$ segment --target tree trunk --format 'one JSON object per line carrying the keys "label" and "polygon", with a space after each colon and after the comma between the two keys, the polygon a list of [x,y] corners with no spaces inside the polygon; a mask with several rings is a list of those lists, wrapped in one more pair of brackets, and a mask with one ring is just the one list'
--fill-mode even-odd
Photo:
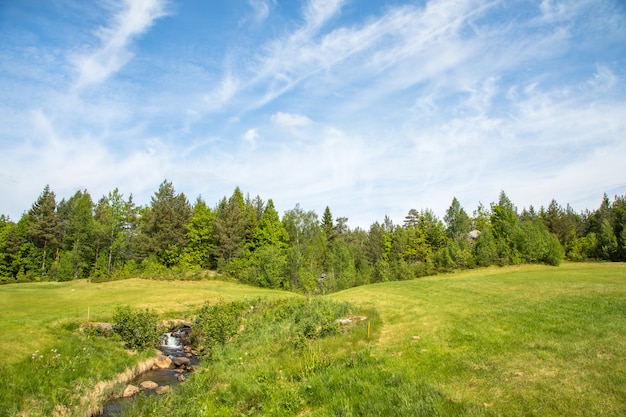
{"label": "tree trunk", "polygon": [[111,273],[112,254],[112,245],[109,250],[108,262],[107,269],[108,275],[112,274]]}
{"label": "tree trunk", "polygon": [[46,256],[47,240],[44,240],[43,252],[42,261],[41,272],[41,276],[43,277],[45,273],[45,260]]}

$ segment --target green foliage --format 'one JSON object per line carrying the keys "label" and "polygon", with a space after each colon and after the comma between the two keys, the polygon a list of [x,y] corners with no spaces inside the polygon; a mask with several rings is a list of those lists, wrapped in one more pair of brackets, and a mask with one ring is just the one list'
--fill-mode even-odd
{"label": "green foliage", "polygon": [[278,288],[289,289],[290,282],[287,278],[287,250],[276,246],[269,245],[267,246],[262,246],[250,253],[248,257],[240,262],[241,268],[237,274],[243,281],[255,285],[266,288]]}
{"label": "green foliage", "polygon": [[561,262],[564,256],[564,251],[556,236],[550,233],[540,218],[534,218],[521,222],[521,238],[519,244],[519,249],[524,259],[528,263],[544,263],[549,265],[558,266]]}
{"label": "green foliage", "polygon": [[212,209],[199,197],[191,208],[184,194],[176,192],[171,182],[164,180],[146,207],[135,207],[131,197],[127,199],[116,189],[94,204],[86,190],[56,204],[56,197],[48,186],[17,224],[4,220],[0,229],[0,274],[4,282],[90,278],[100,281],[136,276],[167,279],[209,276],[205,271],[219,272],[222,276],[261,287],[287,289],[307,293],[326,293],[369,283],[413,279],[439,272],[493,265],[517,265],[525,263],[559,264],[562,259],[626,261],[626,199],[617,195],[612,202],[605,194],[598,210],[575,213],[569,205],[563,207],[553,200],[547,208],[524,208],[520,213],[506,194],[501,192],[497,201],[485,206],[481,202],[471,218],[457,199],[453,199],[442,220],[430,209],[410,209],[403,223],[395,226],[389,217],[374,223],[367,230],[349,228],[347,216],[334,218],[329,208],[325,208],[321,220],[314,211],[304,211],[299,205],[280,216],[270,198],[266,203],[258,196],[252,199],[237,188],[229,198],[225,197]]}
{"label": "green foliage", "polygon": [[246,303],[239,301],[233,301],[228,303],[221,301],[216,304],[212,305],[205,303],[198,313],[196,317],[191,335],[191,341],[203,355],[211,356],[218,347],[223,345],[232,337],[237,333],[241,323],[243,314],[248,306]]}
{"label": "green foliage", "polygon": [[46,274],[47,266],[49,266],[49,258],[51,253],[58,248],[58,238],[60,230],[60,225],[56,210],[56,196],[47,184],[43,191],[37,200],[32,206],[28,213],[29,218],[28,227],[28,235],[31,240],[41,251],[41,274],[42,278]]}
{"label": "green foliage", "polygon": [[446,227],[446,235],[452,240],[459,242],[467,239],[468,233],[472,230],[471,219],[461,206],[459,202],[455,197],[446,213],[444,220]]}
{"label": "green foliage", "polygon": [[191,208],[184,193],[177,194],[171,182],[164,181],[152,198],[150,208],[143,211],[142,216],[141,228],[140,253],[145,257],[155,254],[159,262],[168,267],[177,265],[180,261],[180,255],[187,242],[186,227],[192,216]]}
{"label": "green foliage", "polygon": [[[240,317],[240,331],[223,344],[217,344],[210,359],[203,362],[200,369],[170,396],[155,396],[140,398],[126,416],[146,416],[167,415],[171,416],[208,415],[252,415],[275,416],[308,414],[313,410],[323,410],[317,399],[319,384],[328,372],[341,373],[352,357],[365,349],[368,335],[366,321],[339,326],[335,319],[349,315],[355,308],[347,304],[335,302],[317,297],[267,301],[255,300],[247,303],[244,314]],[[367,311],[372,321],[378,329],[381,321],[374,312]],[[354,400],[358,401],[357,392],[353,392]],[[229,310],[228,305],[223,305],[224,309]]]}
{"label": "green foliage", "polygon": [[134,310],[127,306],[117,308],[113,317],[113,331],[120,336],[124,342],[127,348],[141,350],[157,346],[161,333],[159,326],[158,315],[154,312],[147,309],[143,310]]}
{"label": "green foliage", "polygon": [[186,227],[186,235],[188,242],[181,256],[181,263],[187,267],[198,266],[202,268],[206,268],[215,267],[211,253],[215,239],[215,212],[209,208],[201,198],[198,198],[193,208],[192,217]]}

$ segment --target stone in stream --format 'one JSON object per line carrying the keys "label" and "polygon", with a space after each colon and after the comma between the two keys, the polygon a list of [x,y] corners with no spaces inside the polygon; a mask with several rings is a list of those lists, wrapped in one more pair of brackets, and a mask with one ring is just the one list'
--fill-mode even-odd
{"label": "stone in stream", "polygon": [[190,359],[186,357],[175,357],[173,360],[174,365],[179,368],[183,367],[187,367],[190,366]]}
{"label": "stone in stream", "polygon": [[162,354],[159,354],[155,363],[155,367],[159,368],[160,369],[165,369],[170,368],[172,364],[172,360],[167,356]]}
{"label": "stone in stream", "polygon": [[169,385],[164,385],[166,386],[160,386],[155,389],[156,394],[160,395],[168,393],[172,390],[171,389]]}
{"label": "stone in stream", "polygon": [[147,380],[140,383],[140,388],[146,390],[152,390],[157,388],[158,386],[159,385],[155,382]]}
{"label": "stone in stream", "polygon": [[127,385],[123,392],[122,397],[126,398],[131,397],[139,393],[141,391],[140,390],[137,386],[130,384],[128,385]]}

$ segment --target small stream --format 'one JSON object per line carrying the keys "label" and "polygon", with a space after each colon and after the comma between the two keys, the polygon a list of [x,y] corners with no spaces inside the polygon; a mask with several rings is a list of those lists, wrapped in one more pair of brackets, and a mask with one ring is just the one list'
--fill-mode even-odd
{"label": "small stream", "polygon": [[184,326],[174,331],[164,334],[159,349],[162,353],[172,359],[172,364],[170,368],[162,369],[153,369],[140,374],[128,383],[139,388],[144,381],[151,381],[157,384],[159,388],[153,389],[141,389],[140,393],[131,397],[127,397],[113,398],[106,403],[100,416],[105,417],[112,417],[117,415],[122,411],[124,407],[132,403],[136,399],[138,395],[157,395],[158,391],[164,387],[173,387],[183,382],[199,363],[199,358],[184,347],[188,342],[189,334],[192,328],[188,326]]}

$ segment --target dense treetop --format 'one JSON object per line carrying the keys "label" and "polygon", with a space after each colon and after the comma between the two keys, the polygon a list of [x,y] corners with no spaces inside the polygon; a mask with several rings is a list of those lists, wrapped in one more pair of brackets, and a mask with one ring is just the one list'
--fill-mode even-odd
{"label": "dense treetop", "polygon": [[147,206],[135,206],[132,196],[124,197],[117,188],[95,202],[87,190],[78,191],[68,199],[58,199],[48,185],[29,209],[17,222],[0,215],[0,276],[3,282],[42,280],[67,280],[80,278],[117,279],[129,276],[181,276],[193,271],[215,270],[240,281],[264,287],[326,292],[374,282],[409,279],[444,271],[482,266],[533,263],[557,265],[565,258],[573,261],[592,260],[626,261],[626,201],[625,196],[603,197],[598,210],[577,213],[553,200],[548,207],[518,209],[503,191],[487,208],[481,204],[470,215],[454,197],[442,221],[430,210],[409,210],[402,225],[396,225],[388,217],[371,225],[369,230],[348,227],[348,217],[334,217],[329,206],[321,216],[298,205],[280,216],[272,199],[251,198],[238,188],[211,207],[200,197],[192,204],[183,193],[178,193],[171,182],[163,181]]}

